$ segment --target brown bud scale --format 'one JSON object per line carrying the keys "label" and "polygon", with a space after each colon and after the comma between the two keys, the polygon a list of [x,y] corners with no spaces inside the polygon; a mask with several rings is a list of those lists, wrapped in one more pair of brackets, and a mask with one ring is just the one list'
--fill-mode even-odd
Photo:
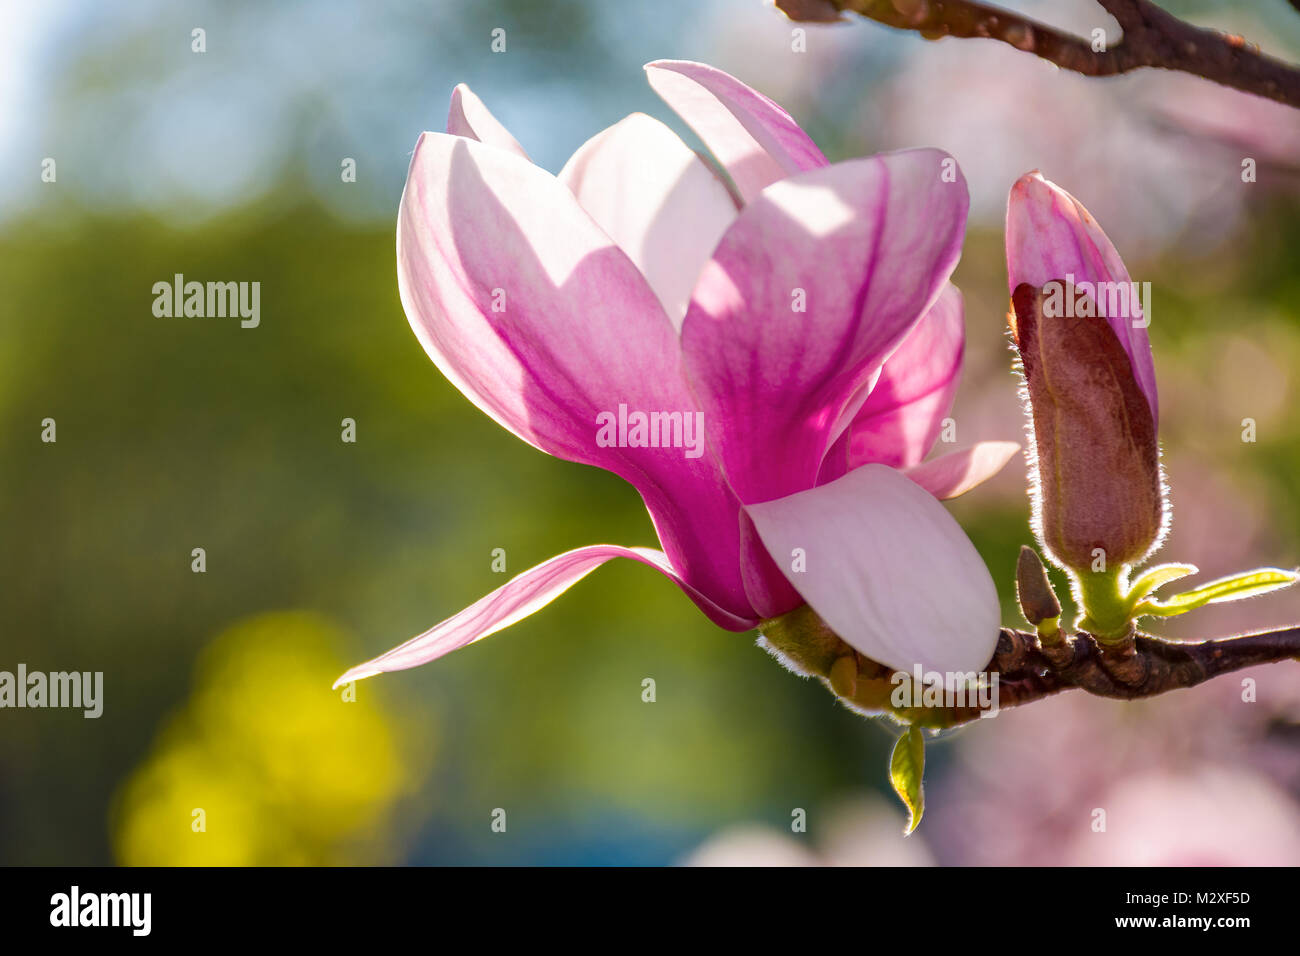
{"label": "brown bud scale", "polygon": [[1045,550],[1062,566],[1089,571],[1100,548],[1108,568],[1137,562],[1149,554],[1161,535],[1165,506],[1152,410],[1134,375],[1130,358],[1105,318],[1044,315],[1043,291],[1024,283],[1013,292],[1013,331],[1023,366],[1033,428],[1037,474],[1034,482],[1035,526]]}

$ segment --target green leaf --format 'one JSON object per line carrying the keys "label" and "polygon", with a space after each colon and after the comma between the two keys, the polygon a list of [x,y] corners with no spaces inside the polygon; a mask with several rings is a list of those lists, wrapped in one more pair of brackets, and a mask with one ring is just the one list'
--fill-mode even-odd
{"label": "green leaf", "polygon": [[923,777],[925,760],[923,730],[914,724],[909,726],[897,742],[892,753],[890,765],[890,778],[892,786],[909,811],[909,820],[904,833],[909,834],[919,825],[924,809]]}
{"label": "green leaf", "polygon": [[1197,573],[1199,569],[1195,565],[1174,563],[1160,565],[1147,569],[1129,585],[1128,596],[1135,604],[1166,584],[1178,579]]}
{"label": "green leaf", "polygon": [[1165,601],[1147,600],[1135,608],[1135,613],[1165,617],[1181,614],[1209,604],[1240,600],[1256,596],[1289,586],[1300,580],[1300,573],[1270,567],[1247,572],[1210,582],[1198,588],[1174,596]]}

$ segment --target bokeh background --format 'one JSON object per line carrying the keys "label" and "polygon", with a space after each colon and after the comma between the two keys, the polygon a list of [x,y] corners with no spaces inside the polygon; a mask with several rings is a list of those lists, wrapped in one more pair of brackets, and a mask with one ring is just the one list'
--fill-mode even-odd
{"label": "bokeh background", "polygon": [[[927,820],[907,841],[885,779],[890,730],[842,710],[820,686],[788,675],[746,636],[717,631],[660,575],[623,561],[607,566],[539,615],[430,667],[360,683],[351,702],[329,686],[338,672],[439,621],[501,583],[490,554],[504,548],[510,574],[581,543],[652,544],[651,525],[633,490],[608,474],[544,457],[489,422],[439,376],[410,333],[397,297],[392,234],[407,161],[419,131],[441,128],[453,84],[468,81],[540,163],[553,171],[590,135],[638,109],[680,126],[644,83],[640,64],[659,57],[702,59],[734,73],[786,105],[834,160],[904,146],[939,145],[956,155],[973,187],[973,218],[958,281],[966,293],[969,360],[955,412],[959,444],[1022,434],[1006,335],[1001,216],[1010,183],[1036,166],[1084,200],[1154,295],[1152,328],[1175,524],[1164,558],[1197,563],[1208,576],[1262,564],[1300,565],[1300,113],[1175,74],[1086,81],[989,41],[924,41],[867,23],[807,30],[806,52],[792,51],[792,25],[760,0],[399,1],[0,0],[0,669],[104,671],[104,712],[0,710],[0,864],[217,863],[605,864],[726,863],[1300,863],[1300,665],[1258,669],[1253,701],[1237,677],[1134,706],[1069,695],[959,731],[930,748]],[[952,507],[993,569],[1012,624],[1011,575],[1018,546],[1029,540],[1022,461]],[[262,323],[153,317],[151,285],[174,275],[261,282]],[[1281,1],[1166,3],[1170,9],[1300,59],[1300,16]],[[1191,614],[1164,633],[1205,637],[1300,620],[1300,593]],[[1088,0],[1007,4],[1079,32],[1119,29]],[[57,420],[57,444],[41,442],[42,419]],[[341,419],[356,419],[356,444],[340,441]],[[343,159],[356,159],[357,182],[341,182]],[[193,28],[206,30],[206,53],[191,52]],[[506,29],[506,53],[488,48],[496,27]],[[1241,182],[1245,157],[1257,161],[1257,182]],[[206,573],[190,570],[195,547],[206,549]],[[43,159],[56,159],[57,181],[41,181]],[[1244,418],[1257,422],[1257,442],[1242,442]],[[643,679],[656,681],[656,702],[642,702]]]}

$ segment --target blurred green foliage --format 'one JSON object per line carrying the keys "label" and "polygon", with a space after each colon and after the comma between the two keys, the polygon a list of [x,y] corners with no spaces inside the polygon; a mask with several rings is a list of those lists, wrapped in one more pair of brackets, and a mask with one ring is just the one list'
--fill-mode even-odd
{"label": "blurred green foliage", "polygon": [[[510,575],[566,548],[593,542],[654,543],[652,527],[634,490],[601,471],[549,459],[493,425],[441,378],[410,332],[396,300],[391,230],[358,228],[304,206],[270,220],[247,212],[183,233],[137,218],[22,223],[0,242],[6,352],[0,418],[0,524],[7,545],[0,558],[9,631],[4,656],[36,668],[105,671],[105,713],[97,722],[64,712],[10,711],[0,743],[0,804],[22,810],[0,816],[0,843],[6,863],[110,861],[107,814],[114,789],[148,757],[156,728],[187,701],[197,657],[209,640],[247,616],[281,608],[310,608],[358,635],[342,650],[347,664],[362,660],[449,615],[502,582],[490,569],[492,548],[505,548]],[[422,861],[669,860],[717,826],[745,817],[788,822],[790,811],[848,786],[881,786],[889,736],[839,709],[820,687],[786,675],[744,636],[715,630],[671,584],[639,565],[615,562],[536,617],[432,667],[360,683],[359,697],[389,708],[392,694],[411,700],[404,719],[437,729],[437,763],[421,795],[423,837],[409,843],[406,859]],[[244,279],[262,282],[262,325],[243,330],[236,319],[155,318],[151,286],[178,271],[195,279]],[[513,839],[493,839],[488,815],[507,808]],[[335,746],[323,721],[316,759],[327,761]],[[56,419],[58,443],[40,442],[41,420]],[[357,420],[357,443],[340,441],[345,416]],[[206,548],[206,573],[190,571],[195,547]],[[640,700],[645,677],[657,682],[657,702]]]}
{"label": "blurred green foliage", "polygon": [[[52,140],[62,182],[0,228],[0,599],[6,625],[0,666],[104,671],[105,714],[36,710],[0,712],[0,863],[186,862],[197,845],[231,860],[451,863],[666,863],[721,827],[754,819],[788,831],[792,809],[823,807],[848,790],[885,790],[890,734],[840,708],[820,686],[787,675],[746,637],[715,630],[671,584],[642,566],[615,561],[538,615],[429,667],[361,682],[353,705],[328,688],[335,669],[366,659],[448,616],[503,582],[491,569],[492,549],[505,548],[509,574],[582,543],[653,544],[653,530],[636,494],[612,475],[545,457],[492,424],[440,377],[410,332],[396,297],[392,219],[404,160],[417,129],[438,126],[452,81],[469,78],[552,169],[583,138],[635,108],[658,109],[636,66],[656,56],[704,54],[709,40],[690,3],[637,8],[520,2],[456,5],[457,21],[385,6],[396,46],[380,48],[334,4],[305,19],[304,4],[277,5],[274,24],[261,3],[181,5],[110,44],[94,39],[84,61],[59,78]],[[1198,258],[1127,263],[1156,289],[1154,341],[1176,527],[1164,555],[1222,573],[1259,563],[1300,564],[1300,430],[1294,369],[1300,366],[1300,208],[1260,184],[1248,231]],[[208,141],[246,149],[184,85],[211,63],[235,84],[217,106],[252,111],[259,83],[302,88],[282,126],[284,161],[233,209],[204,219],[177,197],[163,222],[131,204],[161,184],[136,182],[121,156],[96,164],[93,152],[131,142],[184,164]],[[1022,433],[1005,336],[1006,285],[1000,234],[972,231],[956,279],[967,297],[968,358],[956,417],[983,409],[981,434],[962,432],[961,443]],[[1006,624],[1018,622],[1009,584],[1019,546],[1029,540],[1022,464],[952,505],[1000,584]],[[243,330],[236,319],[154,318],[151,287],[179,272],[189,279],[261,282],[261,327]],[[868,51],[840,65],[802,118],[834,159],[871,149],[870,138],[841,120],[867,93]],[[244,842],[190,843],[190,810],[207,802],[248,820]],[[310,25],[328,21],[357,43],[330,74]],[[497,23],[511,22],[511,65],[463,52]],[[183,41],[199,10],[213,31],[211,59],[196,66]],[[361,156],[360,200],[336,200],[339,155]],[[164,139],[148,124],[170,102],[195,138]],[[1300,619],[1300,598],[1288,594],[1258,612],[1275,622]],[[1243,624],[1232,611],[1206,610],[1202,627],[1221,634]],[[928,773],[942,775],[955,746],[930,747]],[[284,49],[221,42],[224,36],[279,38]],[[1258,418],[1259,443],[1242,446],[1241,419]],[[490,831],[493,809],[507,810],[508,834]],[[57,420],[57,444],[39,440],[44,418]],[[357,443],[340,441],[342,419],[356,419]],[[206,549],[206,573],[191,572],[191,549]],[[641,701],[644,678],[656,680],[656,703]]]}
{"label": "blurred green foliage", "polygon": [[[7,711],[0,743],[0,843],[6,863],[110,861],[107,815],[114,790],[149,757],[157,729],[179,708],[200,706],[188,679],[205,644],[247,616],[279,608],[308,607],[356,633],[338,653],[340,663],[357,662],[449,615],[501,582],[490,570],[492,548],[505,548],[509,574],[566,548],[597,541],[652,543],[652,528],[634,492],[610,475],[540,455],[489,422],[442,380],[412,337],[396,301],[390,229],[360,229],[307,206],[268,220],[248,211],[194,231],[172,232],[149,220],[82,218],[78,224],[31,222],[10,230],[0,247],[6,342],[0,406],[0,507],[7,657],[35,668],[105,671],[105,715],[96,722],[71,712]],[[358,684],[361,700],[390,711],[396,694],[408,700],[403,719],[439,737],[435,766],[413,804],[412,835],[397,857],[418,862],[669,861],[716,826],[754,817],[782,827],[792,811],[849,788],[882,786],[889,735],[839,709],[819,686],[790,677],[753,647],[750,637],[714,630],[670,584],[642,567],[615,562],[536,617],[433,666]],[[1269,251],[1300,216],[1281,208],[1226,264],[1165,263],[1154,282],[1178,293],[1178,320],[1153,324],[1169,447],[1232,460],[1270,520],[1260,547],[1275,564],[1296,563],[1300,521],[1293,495],[1300,443],[1292,416],[1264,414],[1259,448],[1240,455],[1239,417],[1230,386],[1187,390],[1218,365],[1225,335],[1262,341],[1283,370],[1300,361],[1300,312],[1293,259]],[[1015,389],[1002,334],[997,236],[972,235],[959,278],[967,293],[972,356],[958,410],[980,393]],[[262,281],[262,326],[243,330],[234,319],[155,319],[150,286],[177,271],[193,277]],[[954,504],[1002,587],[1008,623],[1016,621],[1008,583],[1017,547],[1027,539],[1023,493],[1015,476]],[[262,675],[268,695],[303,680],[283,658]],[[204,734],[248,733],[243,716],[210,711]],[[326,764],[343,752],[323,719],[312,758]],[[496,806],[509,812],[512,839],[495,839],[487,824]],[[1172,471],[1176,508],[1216,508],[1216,502],[1182,498],[1177,467]],[[1169,556],[1213,566],[1195,543]],[[40,422],[57,419],[58,443],[40,442]],[[357,420],[357,444],[340,441],[342,418]],[[207,573],[191,572],[193,547],[207,549]],[[1294,408],[1295,383],[1281,378],[1282,408]],[[641,702],[642,678],[657,680],[657,702]],[[329,675],[305,659],[326,693]]]}

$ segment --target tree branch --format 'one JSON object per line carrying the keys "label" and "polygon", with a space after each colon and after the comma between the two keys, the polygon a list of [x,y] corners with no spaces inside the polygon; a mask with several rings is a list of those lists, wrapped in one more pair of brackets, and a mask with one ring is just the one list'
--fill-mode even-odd
{"label": "tree branch", "polygon": [[1040,646],[1039,650],[1055,674],[1065,682],[1095,695],[1127,700],[1153,696],[1175,689],[1192,687],[1218,676],[1248,667],[1300,657],[1300,626],[1193,643],[1169,641],[1140,633],[1117,645],[1105,644],[1086,634],[1076,634],[1055,646]]}
{"label": "tree branch", "polygon": [[[852,12],[894,28],[918,32],[929,40],[946,36],[995,39],[1085,76],[1113,76],[1146,67],[1169,69],[1198,76],[1228,87],[1300,108],[1300,69],[1267,56],[1240,37],[1200,28],[1174,17],[1148,0],[1098,0],[1099,5],[1112,15],[1124,30],[1121,41],[1097,52],[1089,42],[1019,14],[974,0],[776,0],[776,6],[794,21],[827,22],[841,19],[844,12]],[[1300,9],[1300,0],[1290,1]]]}
{"label": "tree branch", "polygon": [[[1252,666],[1300,658],[1300,626],[1192,643],[1172,641],[1145,634],[1134,634],[1119,642],[1102,642],[1089,633],[1061,634],[1045,643],[1035,633],[1003,628],[986,674],[998,676],[997,710],[1020,706],[1075,688],[1105,698],[1131,700],[1152,697],[1177,689],[1194,687],[1215,677]],[[902,720],[930,728],[955,727],[978,719],[988,710],[973,703],[967,706],[894,707],[891,699],[901,683],[895,671],[860,655],[838,637],[806,605],[761,625],[760,643],[790,669],[806,676],[816,676],[850,708],[867,715],[893,714]]]}

